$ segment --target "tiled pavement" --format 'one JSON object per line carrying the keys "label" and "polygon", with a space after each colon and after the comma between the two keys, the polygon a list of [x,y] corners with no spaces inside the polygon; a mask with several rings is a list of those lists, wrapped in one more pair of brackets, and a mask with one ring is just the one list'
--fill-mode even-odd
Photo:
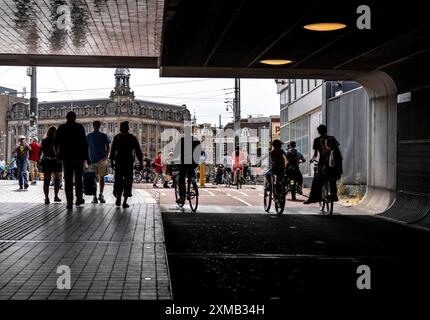
{"label": "tiled pavement", "polygon": [[[143,190],[135,190],[130,208],[125,209],[114,207],[110,185],[106,189],[107,204],[88,204],[69,211],[65,209],[65,204],[41,205],[41,185],[30,187],[29,191],[15,192],[16,187],[15,183],[0,181],[0,299],[124,299],[163,300],[172,298],[171,287],[160,211],[154,200]],[[55,272],[60,265],[69,266],[71,271],[71,289],[57,289],[57,280],[60,275]]]}

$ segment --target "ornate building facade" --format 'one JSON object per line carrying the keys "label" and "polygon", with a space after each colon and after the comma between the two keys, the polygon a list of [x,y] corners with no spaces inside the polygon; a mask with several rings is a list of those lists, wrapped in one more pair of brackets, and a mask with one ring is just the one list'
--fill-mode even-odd
{"label": "ornate building facade", "polygon": [[[45,102],[39,103],[38,112],[38,135],[41,140],[49,127],[64,123],[67,112],[74,111],[77,115],[77,122],[83,124],[87,133],[92,132],[92,121],[99,120],[102,124],[101,131],[112,137],[119,132],[119,124],[123,121],[130,121],[130,132],[137,136],[143,151],[153,158],[157,151],[174,144],[177,137],[177,132],[183,128],[183,122],[191,119],[190,111],[185,106],[173,105],[135,99],[134,94],[130,87],[130,71],[126,68],[117,68],[115,72],[115,88],[111,91],[109,99],[100,99],[65,101]],[[6,115],[8,130],[9,155],[5,158],[10,159],[10,152],[16,141],[16,137],[22,134],[28,136],[29,132],[29,103],[18,102],[10,105]]]}

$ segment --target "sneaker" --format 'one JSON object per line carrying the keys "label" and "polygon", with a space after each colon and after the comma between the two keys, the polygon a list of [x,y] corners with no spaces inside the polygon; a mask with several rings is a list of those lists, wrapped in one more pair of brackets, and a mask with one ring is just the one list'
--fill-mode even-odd
{"label": "sneaker", "polygon": [[50,202],[49,198],[47,198],[46,197],[45,202],[46,205],[50,204]]}
{"label": "sneaker", "polygon": [[122,205],[123,208],[126,209],[124,208],[129,208],[129,204],[128,204],[124,202]]}
{"label": "sneaker", "polygon": [[94,195],[92,202],[90,203],[95,204],[99,203],[98,202],[97,196],[96,198]]}
{"label": "sneaker", "polygon": [[81,205],[85,203],[85,201],[82,197],[82,199],[77,199],[75,203],[76,207],[77,206]]}
{"label": "sneaker", "polygon": [[104,194],[99,194],[98,201],[99,199],[100,203],[106,203],[105,199],[103,195]]}
{"label": "sneaker", "polygon": [[55,197],[54,200],[54,202],[61,202],[62,201],[59,197]]}
{"label": "sneaker", "polygon": [[33,181],[32,180],[31,185],[36,185],[37,183],[36,179],[35,181]]}
{"label": "sneaker", "polygon": [[24,187],[25,190],[27,190],[29,186],[28,184],[25,184]]}
{"label": "sneaker", "polygon": [[66,207],[66,209],[70,210],[71,209],[73,208],[73,203],[68,203]]}
{"label": "sneaker", "polygon": [[153,185],[153,188],[158,188],[158,186],[157,185]]}
{"label": "sneaker", "polygon": [[23,188],[23,186],[20,186],[19,189],[22,190]]}

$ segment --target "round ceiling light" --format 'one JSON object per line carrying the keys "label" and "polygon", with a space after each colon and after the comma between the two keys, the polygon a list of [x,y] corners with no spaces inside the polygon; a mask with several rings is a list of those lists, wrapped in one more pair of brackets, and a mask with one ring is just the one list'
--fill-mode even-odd
{"label": "round ceiling light", "polygon": [[260,63],[270,65],[284,65],[292,63],[294,61],[283,59],[266,59],[268,60],[263,60],[259,61]]}
{"label": "round ceiling light", "polygon": [[328,23],[316,23],[305,25],[304,28],[308,30],[315,31],[333,31],[342,29],[346,28],[346,25],[341,23],[335,23],[332,22]]}

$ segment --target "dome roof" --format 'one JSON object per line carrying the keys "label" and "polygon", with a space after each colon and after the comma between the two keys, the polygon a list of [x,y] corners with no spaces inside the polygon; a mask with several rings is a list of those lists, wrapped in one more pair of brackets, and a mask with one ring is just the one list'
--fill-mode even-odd
{"label": "dome roof", "polygon": [[115,72],[115,76],[130,76],[130,72],[128,68],[117,68]]}

